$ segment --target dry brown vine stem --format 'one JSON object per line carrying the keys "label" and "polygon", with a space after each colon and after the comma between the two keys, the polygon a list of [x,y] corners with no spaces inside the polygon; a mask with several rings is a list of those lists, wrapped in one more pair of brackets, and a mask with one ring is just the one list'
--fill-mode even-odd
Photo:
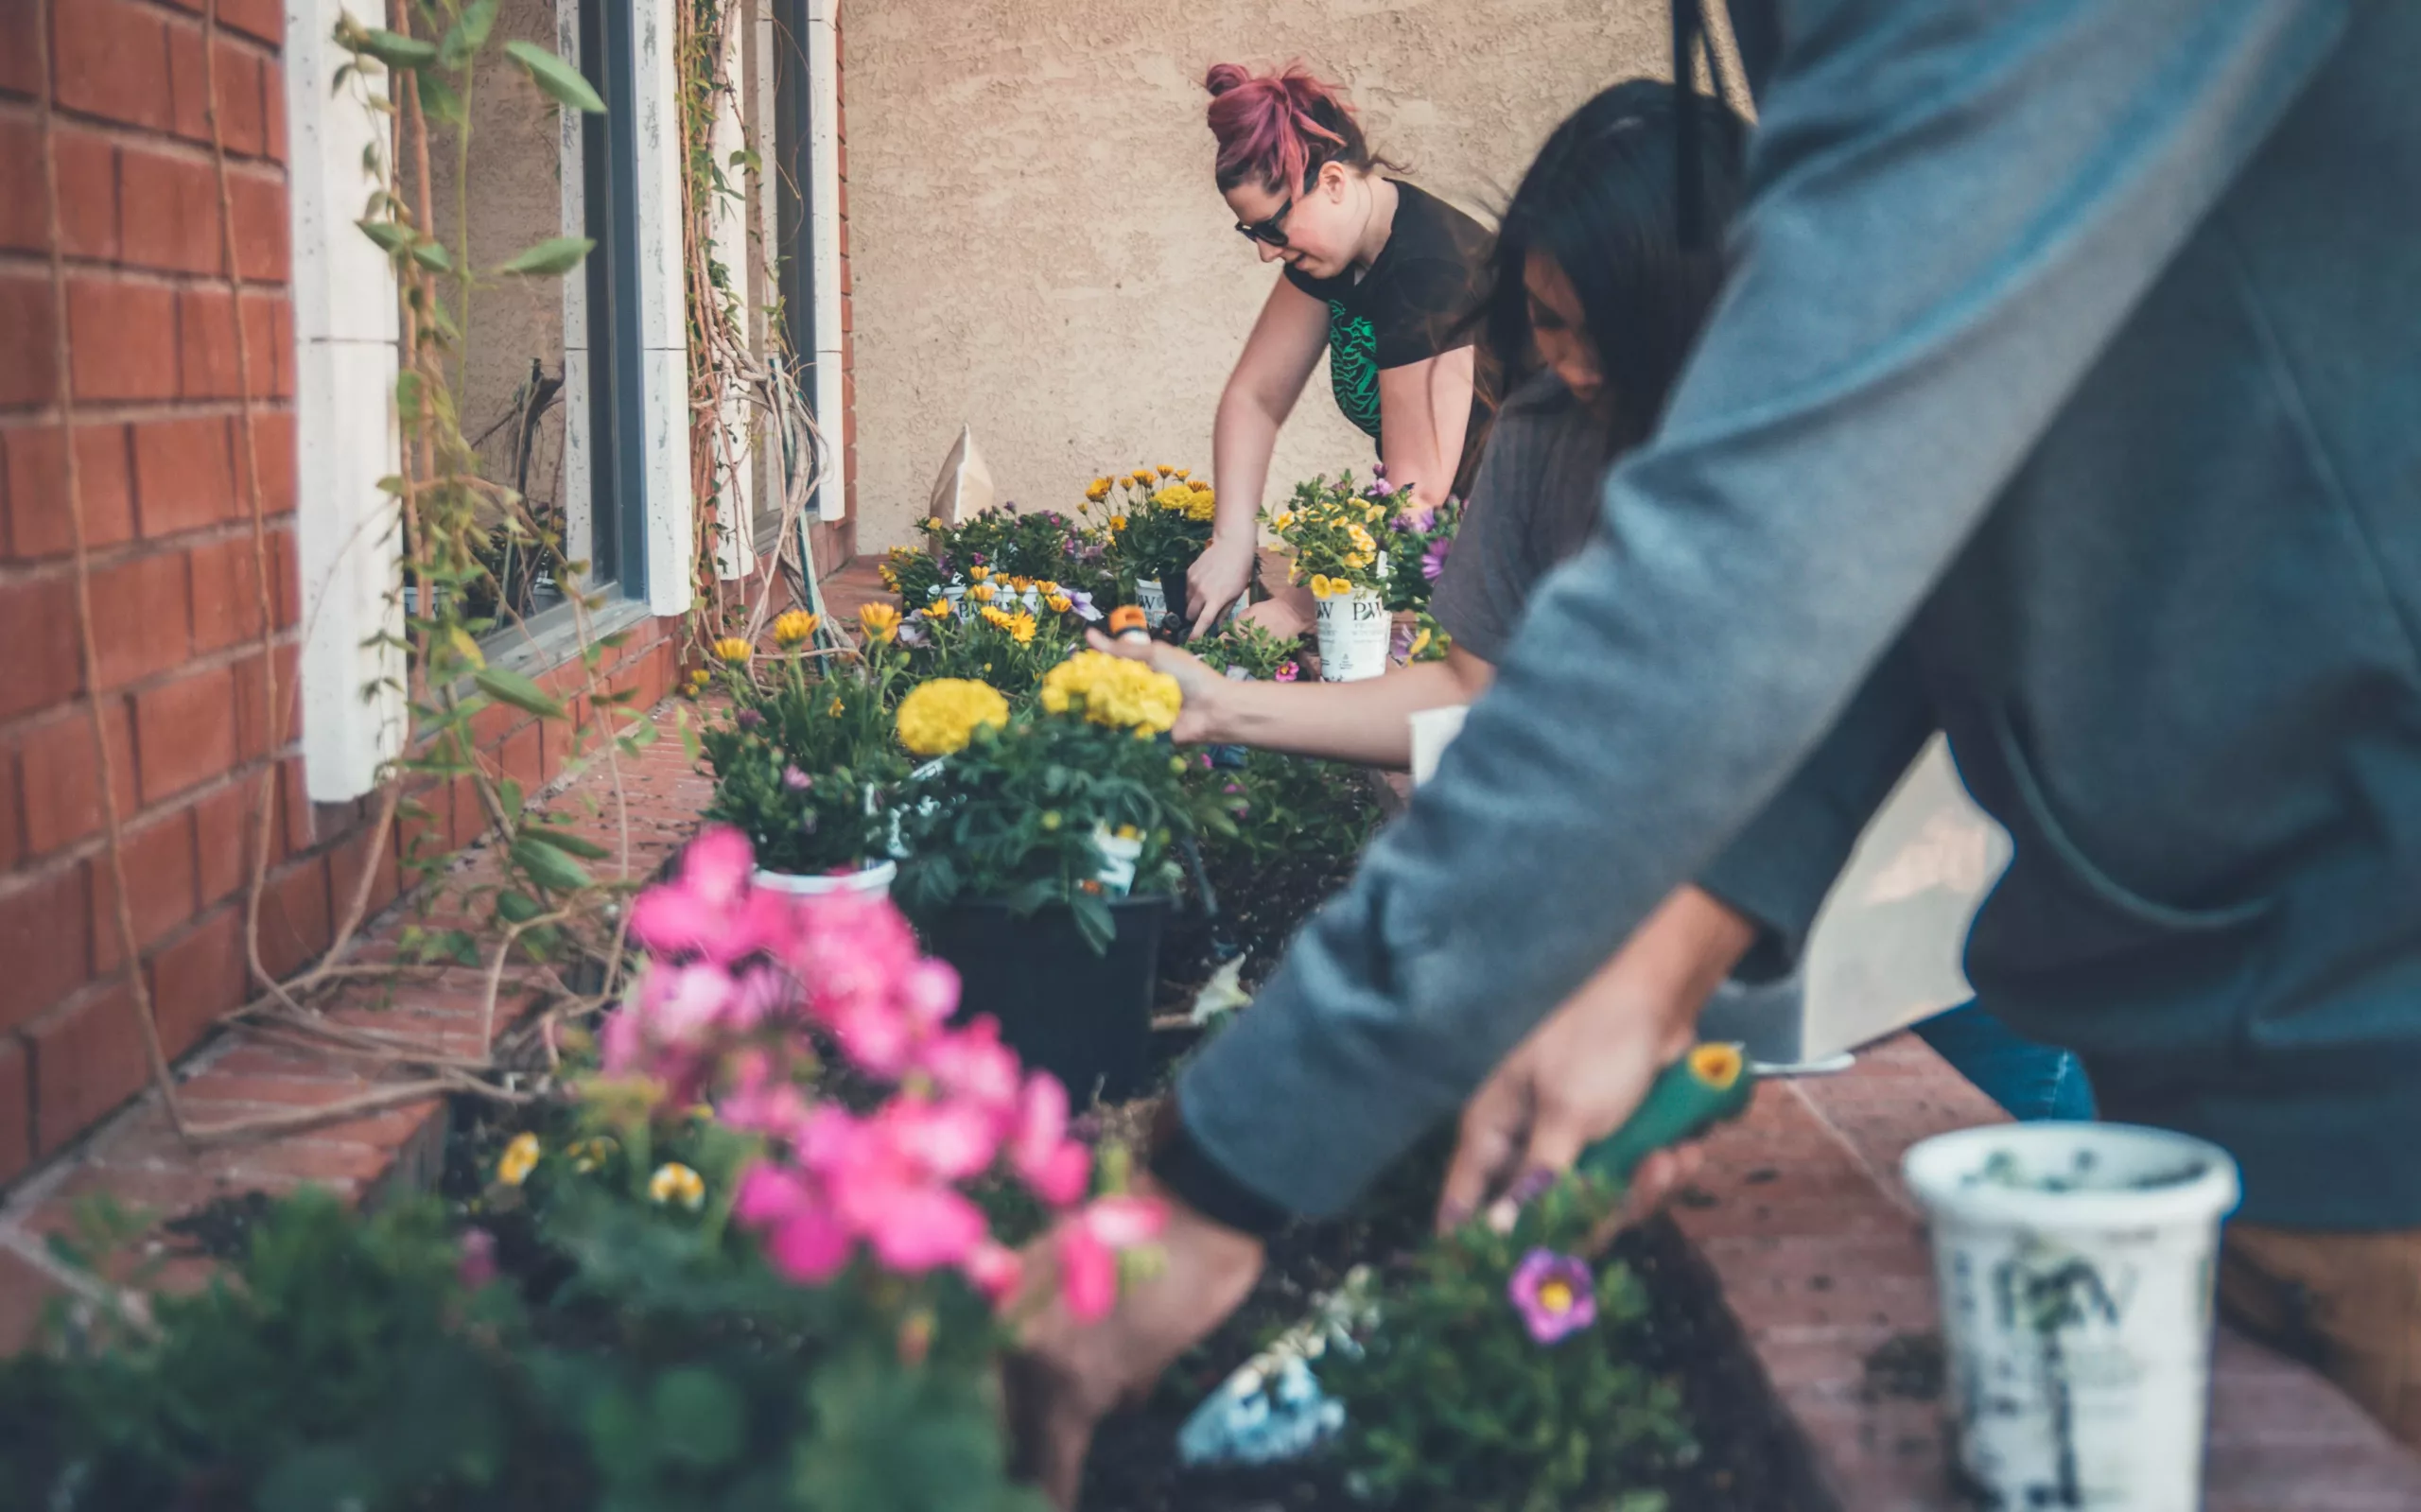
{"label": "dry brown vine stem", "polygon": [[53,359],[74,565],[73,573],[81,677],[96,752],[96,775],[108,867],[114,894],[114,919],[126,978],[151,1079],[173,1128],[182,1136],[188,1128],[159,1032],[153,1000],[131,912],[114,778],[114,759],[107,738],[91,592],[90,552],[84,519],[76,418],[63,232],[59,182],[49,0],[35,0],[35,52],[43,82],[41,119],[49,279],[53,308]]}

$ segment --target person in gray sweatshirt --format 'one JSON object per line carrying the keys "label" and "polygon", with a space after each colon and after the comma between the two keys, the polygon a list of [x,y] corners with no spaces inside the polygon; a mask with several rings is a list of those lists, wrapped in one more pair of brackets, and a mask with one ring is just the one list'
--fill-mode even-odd
{"label": "person in gray sweatshirt", "polygon": [[2081,1053],[2108,1117],[2195,1133],[2231,1150],[2245,1180],[2221,1284],[2240,1307],[2299,1296],[2328,1371],[2406,1439],[2421,1442],[2421,1333],[2404,1303],[2421,1284],[2421,7],[2407,0],[1740,0],[1734,21],[1761,108],[1724,291],[1657,432],[1609,474],[1598,537],[1548,580],[1444,764],[1242,1017],[1181,1075],[1146,1188],[1170,1200],[1166,1267],[1091,1330],[1044,1314],[1013,1378],[1014,1419],[1048,1488],[1071,1498],[1092,1421],[1235,1306],[1260,1267],[1262,1236],[1291,1216],[1331,1214],[1489,1079],[1647,1081],[1673,1036],[1657,1014],[1598,1015],[1587,1057],[1526,1055],[1536,1031],[1676,886],[1692,880],[1759,925],[1746,966],[1785,967],[1859,829],[1930,730],[1945,731],[1970,791],[2013,836],[2015,858],[1971,930],[1967,974],[2013,1030]]}

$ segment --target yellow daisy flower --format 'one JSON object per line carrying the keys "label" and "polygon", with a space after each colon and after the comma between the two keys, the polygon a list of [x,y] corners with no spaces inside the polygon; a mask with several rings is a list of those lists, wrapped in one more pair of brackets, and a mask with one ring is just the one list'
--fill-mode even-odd
{"label": "yellow daisy flower", "polygon": [[1111,490],[1112,480],[1106,477],[1094,479],[1085,491],[1085,496],[1089,502],[1098,503],[1103,501]]}
{"label": "yellow daisy flower", "polygon": [[987,566],[979,565],[968,568],[968,576],[971,582],[981,583],[986,582],[991,575],[990,570]]}
{"label": "yellow daisy flower", "polygon": [[1008,704],[1000,692],[984,683],[966,679],[939,678],[919,685],[903,697],[896,715],[896,727],[902,744],[914,754],[929,757],[946,756],[964,748],[981,726],[1001,727],[1009,721]]}
{"label": "yellow daisy flower", "polygon": [[996,596],[996,590],[989,582],[978,582],[968,591],[969,596],[980,603],[988,603]]}
{"label": "yellow daisy flower", "polygon": [[737,666],[745,665],[751,659],[752,648],[747,640],[734,635],[718,639],[712,647],[713,654],[720,660],[727,664]]}
{"label": "yellow daisy flower", "polygon": [[496,1179],[506,1185],[517,1187],[524,1183],[541,1158],[542,1148],[536,1134],[524,1132],[511,1140],[497,1162]]}
{"label": "yellow daisy flower", "polygon": [[688,1210],[696,1211],[702,1207],[705,1195],[705,1184],[701,1175],[688,1166],[674,1162],[660,1166],[651,1176],[649,1190],[650,1199],[659,1205],[677,1203]]}
{"label": "yellow daisy flower", "polygon": [[795,647],[810,639],[821,623],[819,617],[809,611],[793,609],[775,617],[772,626],[776,644],[785,648]]}
{"label": "yellow daisy flower", "polygon": [[878,602],[871,602],[859,607],[858,616],[862,628],[870,641],[888,644],[895,638],[901,617],[898,610],[891,605]]}
{"label": "yellow daisy flower", "polygon": [[925,617],[935,620],[947,619],[952,616],[952,608],[946,600],[936,599],[918,613]]}

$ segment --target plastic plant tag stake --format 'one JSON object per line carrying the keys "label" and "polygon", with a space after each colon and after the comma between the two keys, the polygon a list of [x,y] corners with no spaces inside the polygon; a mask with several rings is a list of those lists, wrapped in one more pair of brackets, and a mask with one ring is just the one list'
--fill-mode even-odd
{"label": "plastic plant tag stake", "polygon": [[1337,1293],[1317,1302],[1313,1313],[1235,1371],[1190,1415],[1176,1437],[1179,1464],[1192,1468],[1228,1465],[1263,1465],[1303,1457],[1334,1437],[1345,1426],[1345,1408],[1323,1392],[1311,1365],[1332,1347],[1346,1352],[1359,1351],[1353,1335],[1376,1323],[1376,1309],[1369,1295],[1372,1278],[1367,1267],[1355,1267]]}
{"label": "plastic plant tag stake", "polygon": [[1097,825],[1092,838],[1103,858],[1103,865],[1095,875],[1106,896],[1123,899],[1130,892],[1143,847],[1140,838],[1124,838],[1115,835],[1105,826]]}
{"label": "plastic plant tag stake", "polygon": [[1412,762],[1411,773],[1416,787],[1432,779],[1446,748],[1459,734],[1469,711],[1469,705],[1449,705],[1417,711],[1410,716]]}
{"label": "plastic plant tag stake", "polygon": [[1168,617],[1169,607],[1164,586],[1158,577],[1139,579],[1137,582],[1137,600],[1144,615],[1147,625],[1156,628],[1161,626]]}
{"label": "plastic plant tag stake", "polygon": [[1377,590],[1358,587],[1350,593],[1321,600],[1317,602],[1316,622],[1322,682],[1344,682],[1364,680],[1381,675],[1385,670],[1393,623]]}

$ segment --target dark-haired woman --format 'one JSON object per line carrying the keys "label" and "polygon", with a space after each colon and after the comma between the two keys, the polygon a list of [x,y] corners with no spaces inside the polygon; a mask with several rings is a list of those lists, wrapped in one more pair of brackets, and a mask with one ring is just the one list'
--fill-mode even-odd
{"label": "dark-haired woman", "polygon": [[1218,502],[1212,540],[1189,572],[1186,611],[1198,634],[1245,593],[1258,547],[1257,519],[1276,439],[1324,351],[1330,356],[1332,393],[1343,414],[1371,437],[1389,478],[1430,505],[1465,489],[1487,427],[1493,384],[1477,361],[1471,320],[1489,257],[1490,237],[1473,219],[1409,182],[1386,175],[1342,91],[1297,66],[1263,75],[1222,63],[1209,71],[1209,123],[1217,142],[1216,182],[1244,234],[1264,260],[1285,264],[1220,399],[1214,430],[1213,461]]}

